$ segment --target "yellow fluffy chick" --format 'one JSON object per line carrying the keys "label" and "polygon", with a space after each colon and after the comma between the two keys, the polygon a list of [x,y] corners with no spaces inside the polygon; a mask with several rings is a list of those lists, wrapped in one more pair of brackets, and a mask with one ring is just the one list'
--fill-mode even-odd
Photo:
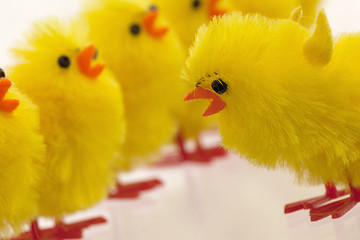
{"label": "yellow fluffy chick", "polygon": [[12,76],[18,88],[27,95],[38,105],[40,114],[41,132],[44,136],[47,147],[45,168],[46,175],[41,183],[41,193],[39,203],[39,215],[54,217],[60,219],[66,214],[90,207],[107,196],[108,189],[114,176],[110,170],[113,166],[113,158],[115,150],[119,148],[124,132],[124,124],[121,92],[111,73],[98,63],[95,46],[90,45],[84,24],[78,24],[74,21],[66,24],[54,19],[49,19],[41,23],[35,24],[34,28],[24,45],[15,50],[17,65],[13,67]]}
{"label": "yellow fluffy chick", "polygon": [[42,136],[39,133],[39,120],[37,108],[27,97],[19,93],[17,89],[13,87],[11,81],[5,78],[4,72],[0,70],[0,145],[0,163],[1,169],[0,178],[1,182],[0,205],[0,237],[3,238],[17,235],[21,230],[23,225],[27,223],[36,217],[37,211],[36,205],[38,196],[37,187],[41,173],[41,166],[45,151],[45,147]]}
{"label": "yellow fluffy chick", "polygon": [[284,19],[288,18],[293,10],[298,7],[301,6],[303,10],[303,15],[301,18],[300,23],[305,26],[308,27],[313,24],[316,17],[317,8],[319,4],[322,0],[271,0],[273,1],[265,0],[231,0],[236,9],[244,13],[258,13],[271,18],[277,18]]}
{"label": "yellow fluffy chick", "polygon": [[[304,208],[312,208],[311,217],[313,221],[318,220],[330,215],[334,218],[340,217],[344,214],[360,200],[360,127],[359,98],[360,94],[359,71],[357,67],[360,38],[356,36],[349,36],[338,39],[333,54],[333,41],[330,28],[324,12],[322,10],[318,16],[315,31],[311,32],[298,24],[289,20],[272,20],[258,15],[244,16],[238,13],[213,20],[209,27],[202,27],[199,31],[196,42],[187,63],[186,76],[197,88],[186,96],[185,100],[200,99],[211,99],[211,103],[204,115],[217,114],[224,146],[231,151],[237,152],[255,164],[270,168],[287,167],[296,172],[300,179],[310,183],[325,183],[327,187],[326,195],[318,198],[287,205],[285,211],[290,212]],[[349,198],[319,207],[320,204],[345,193],[336,191],[334,184],[344,184],[350,186],[351,194]]]}
{"label": "yellow fluffy chick", "polygon": [[125,164],[131,164],[132,160],[144,159],[156,153],[163,145],[172,141],[176,128],[175,121],[173,116],[174,108],[181,103],[182,86],[176,82],[180,79],[181,71],[185,63],[184,51],[172,32],[168,29],[157,11],[146,1],[139,4],[130,1],[118,0],[109,0],[99,1],[95,0],[90,2],[84,15],[89,23],[91,40],[98,46],[108,66],[114,73],[123,90],[127,123],[127,134],[124,144]]}

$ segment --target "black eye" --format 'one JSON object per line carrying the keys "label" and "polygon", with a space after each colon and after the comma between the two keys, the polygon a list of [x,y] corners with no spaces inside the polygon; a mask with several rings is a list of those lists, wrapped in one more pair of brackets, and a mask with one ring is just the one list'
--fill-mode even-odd
{"label": "black eye", "polygon": [[151,5],[150,7],[150,11],[157,11],[158,9],[159,8],[155,5]]}
{"label": "black eye", "polygon": [[5,78],[6,76],[4,70],[0,68],[0,78]]}
{"label": "black eye", "polygon": [[193,0],[192,4],[193,8],[197,9],[198,8],[201,6],[201,1],[199,0]]}
{"label": "black eye", "polygon": [[59,56],[58,62],[59,66],[63,68],[67,68],[71,65],[71,61],[69,57],[65,56],[61,56],[60,58]]}
{"label": "black eye", "polygon": [[141,29],[139,25],[137,24],[132,24],[130,28],[130,32],[134,35],[138,35],[141,31]]}
{"label": "black eye", "polygon": [[219,78],[219,79],[216,80],[212,82],[211,86],[214,91],[219,94],[222,94],[226,92],[227,90],[227,84]]}
{"label": "black eye", "polygon": [[96,60],[98,56],[98,50],[96,47],[95,52],[95,53],[93,57],[93,60]]}

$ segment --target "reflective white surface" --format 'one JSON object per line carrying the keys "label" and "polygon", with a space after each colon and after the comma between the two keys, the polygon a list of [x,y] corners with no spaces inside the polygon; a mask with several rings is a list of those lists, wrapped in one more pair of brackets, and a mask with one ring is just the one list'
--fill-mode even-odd
{"label": "reflective white surface", "polygon": [[[70,220],[92,216],[103,215],[109,220],[108,224],[88,229],[85,233],[85,239],[92,240],[143,240],[147,239],[166,240],[223,240],[272,239],[276,240],[289,239],[301,239],[352,240],[360,238],[360,207],[357,206],[342,218],[337,220],[328,218],[316,223],[310,223],[307,211],[302,211],[287,215],[283,215],[284,204],[294,201],[323,194],[323,187],[309,187],[295,185],[293,176],[285,171],[270,171],[252,166],[246,161],[230,155],[224,159],[219,159],[209,165],[189,164],[169,168],[145,169],[122,175],[122,179],[129,182],[155,177],[163,180],[164,186],[144,194],[138,200],[106,201],[92,209],[70,217]],[[0,24],[1,28],[0,47],[0,66],[7,66],[11,62],[7,51],[21,35],[24,30],[29,28],[31,22],[46,16],[60,16],[65,17],[75,12],[80,7],[80,1],[72,0],[1,0]],[[360,2],[356,0],[329,0],[325,8],[335,35],[340,32],[360,31]]]}
{"label": "reflective white surface", "polygon": [[139,200],[119,201],[106,201],[94,209],[87,211],[92,215],[103,213],[110,219],[107,225],[95,227],[85,232],[85,239],[93,240],[114,239],[138,240],[142,239],[179,240],[189,239],[200,240],[212,240],[269,239],[279,240],[283,239],[300,240],[306,239],[347,240],[360,239],[360,207],[357,206],[342,218],[337,220],[327,218],[319,222],[313,223],[309,221],[308,211],[301,211],[287,215],[283,215],[283,208],[286,203],[319,195],[325,193],[323,187],[302,187],[295,184],[292,176],[284,171],[269,171],[253,167],[245,161],[229,155],[226,159],[219,159],[209,165],[188,164],[178,167],[162,169],[140,170],[122,177],[128,181],[151,178],[157,176],[163,180],[164,186],[142,195]]}

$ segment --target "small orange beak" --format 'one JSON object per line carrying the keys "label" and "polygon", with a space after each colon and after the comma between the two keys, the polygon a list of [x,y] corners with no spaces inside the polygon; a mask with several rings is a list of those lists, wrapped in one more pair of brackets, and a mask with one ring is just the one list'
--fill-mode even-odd
{"label": "small orange beak", "polygon": [[227,11],[222,9],[219,9],[218,6],[218,2],[221,0],[211,0],[210,3],[210,9],[209,13],[211,18],[215,16],[220,16],[224,15]]}
{"label": "small orange beak", "polygon": [[168,27],[156,28],[155,25],[156,20],[158,16],[158,11],[156,10],[154,10],[149,12],[144,16],[143,21],[143,22],[146,32],[155,38],[162,38],[169,30],[169,28]]}
{"label": "small orange beak", "polygon": [[14,111],[19,105],[20,101],[17,99],[4,99],[5,96],[8,91],[8,89],[12,86],[12,82],[9,79],[5,78],[1,78],[0,81],[0,110],[4,112],[10,113]]}
{"label": "small orange beak", "polygon": [[213,115],[223,110],[226,106],[226,104],[218,95],[211,91],[205,89],[201,87],[197,87],[197,88],[187,94],[184,99],[185,102],[192,100],[207,99],[211,100],[209,107],[205,111],[202,116],[206,117],[212,115]]}
{"label": "small orange beak", "polygon": [[105,66],[106,65],[101,64],[97,64],[93,66],[91,66],[92,60],[96,53],[96,49],[94,45],[89,45],[91,46],[86,47],[83,51],[79,53],[77,61],[78,61],[78,65],[81,72],[88,77],[93,79],[99,76],[103,70]]}

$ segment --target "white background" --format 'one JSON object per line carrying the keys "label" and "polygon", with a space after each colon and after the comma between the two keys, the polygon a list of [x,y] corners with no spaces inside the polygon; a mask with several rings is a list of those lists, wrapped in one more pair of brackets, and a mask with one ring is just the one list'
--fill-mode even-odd
{"label": "white background", "polygon": [[[323,194],[323,187],[316,187],[296,186],[293,176],[285,171],[269,171],[251,166],[246,161],[230,155],[225,159],[220,159],[209,165],[186,164],[182,166],[163,169],[139,170],[133,173],[122,176],[125,181],[133,181],[157,176],[163,180],[165,185],[157,190],[144,194],[138,200],[126,201],[106,201],[84,213],[79,213],[76,217],[103,215],[109,219],[108,224],[90,229],[85,233],[86,239],[113,240],[143,240],[147,239],[166,240],[181,240],[185,239],[196,240],[233,240],[262,239],[279,240],[283,239],[346,240],[360,239],[360,206],[356,206],[353,210],[339,220],[326,219],[316,223],[310,223],[308,212],[302,211],[289,215],[283,215],[283,207],[286,203]],[[74,13],[79,9],[80,1],[68,0],[0,0],[0,30],[0,66],[5,66],[9,64],[9,56],[7,51],[21,35],[24,30],[28,29],[32,21],[48,16],[58,16],[65,17]],[[329,0],[325,8],[335,35],[342,32],[360,31],[360,0]]]}

